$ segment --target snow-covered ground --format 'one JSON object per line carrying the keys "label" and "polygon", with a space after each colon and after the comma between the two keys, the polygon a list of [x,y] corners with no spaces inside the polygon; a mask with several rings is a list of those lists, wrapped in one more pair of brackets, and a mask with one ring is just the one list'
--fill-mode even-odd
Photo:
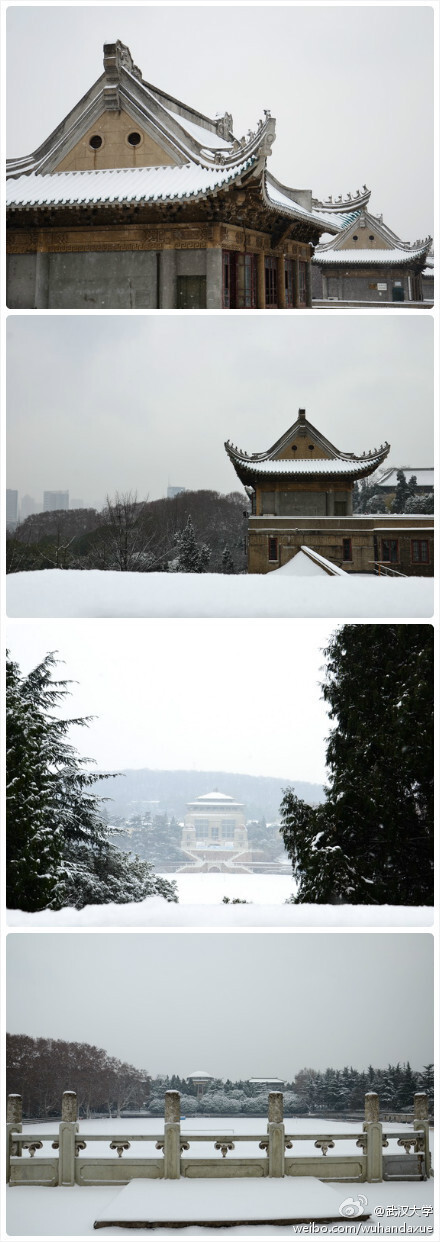
{"label": "snow-covered ground", "polygon": [[393,578],[357,575],[335,576],[300,576],[271,573],[264,575],[175,574],[153,573],[147,574],[92,570],[41,570],[7,575],[7,612],[10,617],[256,617],[431,617],[433,613],[433,578]]}
{"label": "snow-covered ground", "polygon": [[[239,927],[245,928],[329,926],[338,927],[350,926],[413,927],[430,926],[434,920],[432,907],[321,905],[259,904],[252,889],[240,884],[240,896],[253,892],[248,898],[248,904],[224,904],[220,897],[231,890],[231,877],[188,877],[191,885],[195,885],[196,880],[214,879],[224,881],[218,888],[218,895],[209,902],[199,894],[198,904],[191,904],[191,887],[189,887],[190,903],[186,905],[185,896],[178,904],[166,902],[163,897],[150,897],[138,903],[87,906],[80,910],[65,908],[59,911],[46,910],[36,913],[28,913],[17,910],[7,911],[7,921],[10,927],[49,927],[55,929],[65,926],[96,927],[150,927],[158,928],[189,927],[193,928],[210,927],[221,930]],[[283,902],[284,898],[278,894],[271,897],[272,902]],[[287,877],[266,877],[272,881]],[[242,876],[241,880],[258,878]]]}
{"label": "snow-covered ground", "polygon": [[[432,1232],[433,1182],[389,1182],[376,1185],[353,1183],[315,1183],[313,1179],[288,1179],[278,1184],[283,1213],[289,1214],[285,1199],[290,1199],[292,1215],[310,1211],[310,1197],[315,1187],[316,1206],[321,1216],[327,1214],[339,1220],[333,1231],[344,1237],[344,1211],[339,1210],[347,1200],[351,1220],[358,1210],[371,1216],[364,1228],[358,1223],[356,1237],[371,1231],[376,1223],[378,1236],[389,1224],[410,1226],[412,1234]],[[142,1189],[132,1183],[133,1191],[111,1187],[12,1187],[7,1191],[7,1227],[9,1236],[36,1237],[92,1237],[94,1220],[130,1218]],[[219,1157],[213,1146],[214,1135],[265,1134],[267,1118],[194,1118],[182,1122],[182,1134],[209,1135],[209,1143],[197,1142],[197,1155]],[[268,1211],[269,1217],[273,1212],[274,1181],[267,1179],[257,1183],[241,1180],[232,1192],[236,1213],[244,1217]],[[108,1141],[118,1134],[159,1134],[162,1130],[162,1119],[124,1119],[80,1122],[80,1135],[108,1133]],[[227,1182],[204,1180],[183,1185],[183,1196],[194,1195],[211,1218],[220,1219],[225,1217],[224,1193]],[[292,1236],[293,1226],[254,1225],[212,1230],[195,1226],[182,1230],[173,1230],[171,1239],[182,1234],[192,1236]],[[361,1124],[330,1119],[288,1118],[285,1123],[287,1133],[319,1134],[345,1132],[361,1133]],[[95,1237],[134,1236],[131,1229],[105,1227]],[[254,1142],[236,1144],[241,1156],[261,1155]],[[358,1154],[354,1139],[336,1144],[339,1154]],[[148,1142],[131,1144],[138,1156],[157,1153]],[[52,1135],[58,1128],[53,1123],[33,1124],[29,1129]],[[303,1140],[294,1145],[297,1155],[314,1153],[310,1143]],[[107,1143],[98,1141],[90,1144],[93,1156],[107,1151]],[[315,1225],[312,1233],[330,1234],[333,1227]],[[389,1124],[383,1130],[412,1130],[410,1126]],[[170,1190],[161,1183],[152,1186],[155,1194]],[[178,1205],[172,1203],[168,1217],[178,1217]],[[138,1230],[135,1236],[150,1236],[150,1230]],[[169,1232],[161,1229],[153,1232],[170,1238]],[[174,1183],[175,1194],[179,1195],[182,1183]],[[389,1153],[395,1149],[395,1141],[390,1140]]]}

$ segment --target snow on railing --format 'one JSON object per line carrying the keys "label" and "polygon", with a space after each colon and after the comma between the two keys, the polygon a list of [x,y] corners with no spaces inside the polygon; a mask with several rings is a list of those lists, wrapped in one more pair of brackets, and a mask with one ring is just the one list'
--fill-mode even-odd
{"label": "snow on railing", "polygon": [[[312,1176],[330,1180],[340,1178],[355,1181],[377,1182],[383,1179],[385,1166],[387,1177],[426,1178],[430,1173],[428,1102],[426,1095],[419,1093],[414,1097],[413,1133],[409,1129],[384,1132],[379,1113],[379,1100],[376,1093],[367,1093],[362,1131],[286,1133],[283,1116],[283,1096],[281,1092],[269,1092],[267,1129],[264,1134],[182,1132],[180,1120],[180,1094],[174,1090],[165,1093],[164,1127],[162,1133],[116,1133],[117,1126],[106,1133],[79,1131],[76,1094],[72,1092],[63,1093],[62,1118],[57,1130],[22,1130],[21,1096],[8,1096],[7,1133],[7,1179],[11,1184],[58,1185],[121,1185],[138,1177],[176,1179],[182,1177],[251,1176],[257,1172],[261,1177]],[[134,1154],[139,1144],[154,1146],[159,1155]],[[242,1144],[255,1146],[256,1154],[236,1154]],[[339,1143],[349,1143],[353,1151],[338,1154],[335,1149]],[[316,1153],[304,1154],[300,1147],[312,1143]],[[89,1150],[96,1144],[106,1145],[93,1156]],[[395,1150],[391,1156],[382,1154],[391,1142]],[[193,1152],[200,1143],[204,1146],[199,1156]]]}

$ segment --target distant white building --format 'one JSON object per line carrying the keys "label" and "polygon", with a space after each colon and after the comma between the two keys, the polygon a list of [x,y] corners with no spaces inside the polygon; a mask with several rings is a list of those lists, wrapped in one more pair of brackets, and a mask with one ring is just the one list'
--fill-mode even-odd
{"label": "distant white building", "polygon": [[69,491],[45,491],[43,495],[43,511],[45,512],[63,510],[69,510]]}
{"label": "distant white building", "polygon": [[216,791],[202,795],[189,804],[183,827],[181,847],[188,855],[188,864],[179,869],[185,871],[225,872],[236,871],[246,872],[252,869],[252,854],[249,849],[243,805],[228,795]]}

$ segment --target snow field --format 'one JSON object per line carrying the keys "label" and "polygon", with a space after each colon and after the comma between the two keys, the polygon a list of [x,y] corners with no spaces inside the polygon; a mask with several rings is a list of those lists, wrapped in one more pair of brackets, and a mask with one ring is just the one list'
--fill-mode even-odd
{"label": "snow field", "polygon": [[431,617],[433,613],[434,582],[432,578],[391,578],[359,575],[298,577],[294,575],[249,575],[165,573],[124,573],[94,570],[41,570],[7,575],[7,613],[9,617],[329,617]]}
{"label": "snow field", "polygon": [[65,908],[59,911],[44,910],[34,914],[11,909],[6,913],[9,927],[48,927],[56,929],[62,927],[144,927],[159,928],[186,927],[190,928],[211,927],[221,930],[239,927],[250,929],[264,927],[279,928],[316,926],[323,927],[413,927],[430,926],[433,922],[433,911],[431,907],[323,905],[294,905],[222,904],[179,904],[166,902],[163,897],[150,897],[141,902],[124,904],[90,905],[80,910]]}

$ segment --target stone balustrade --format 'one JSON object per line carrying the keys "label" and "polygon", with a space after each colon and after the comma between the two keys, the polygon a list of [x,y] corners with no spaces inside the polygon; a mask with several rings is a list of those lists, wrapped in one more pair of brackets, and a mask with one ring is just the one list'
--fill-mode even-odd
{"label": "stone balustrade", "polygon": [[[180,1097],[177,1091],[166,1091],[163,1130],[156,1134],[116,1134],[117,1125],[105,1133],[87,1133],[87,1123],[79,1130],[77,1099],[74,1091],[63,1094],[61,1123],[52,1132],[28,1130],[23,1132],[21,1098],[16,1095],[7,1097],[7,1179],[10,1184],[59,1185],[123,1185],[135,1178],[226,1177],[256,1177],[313,1176],[325,1180],[346,1180],[372,1183],[397,1177],[424,1178],[430,1175],[428,1098],[419,1092],[414,1098],[413,1135],[408,1129],[383,1133],[377,1093],[365,1095],[365,1117],[361,1132],[317,1133],[286,1132],[283,1115],[283,1095],[279,1092],[269,1092],[267,1129],[264,1134],[182,1133],[180,1121]],[[241,1144],[255,1144],[256,1156],[239,1155]],[[136,1155],[136,1145],[151,1145],[152,1155]],[[338,1145],[352,1143],[353,1154],[338,1154]],[[93,1155],[93,1146],[106,1144],[108,1154]],[[383,1155],[391,1140],[395,1142],[397,1154]],[[311,1144],[311,1154],[299,1154],[299,1145]],[[214,1155],[206,1155],[206,1145],[212,1145]],[[197,1155],[198,1144],[204,1144],[203,1154]]]}

